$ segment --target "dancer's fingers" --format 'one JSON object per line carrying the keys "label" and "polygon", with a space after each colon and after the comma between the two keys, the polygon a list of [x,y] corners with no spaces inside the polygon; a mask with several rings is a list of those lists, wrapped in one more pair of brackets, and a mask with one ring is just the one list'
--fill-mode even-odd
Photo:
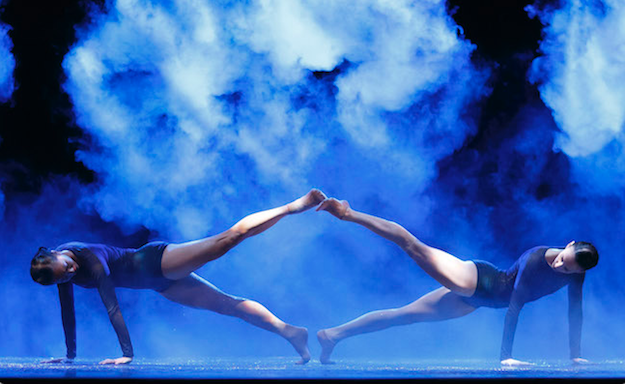
{"label": "dancer's fingers", "polygon": [[328,207],[329,201],[333,198],[327,198],[323,200],[316,209],[316,211],[322,210],[326,210],[327,205]]}

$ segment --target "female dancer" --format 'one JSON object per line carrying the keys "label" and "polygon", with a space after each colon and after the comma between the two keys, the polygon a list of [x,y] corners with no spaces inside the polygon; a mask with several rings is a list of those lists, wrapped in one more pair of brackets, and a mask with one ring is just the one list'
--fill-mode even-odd
{"label": "female dancer", "polygon": [[41,247],[31,262],[31,275],[34,281],[44,285],[58,284],[67,351],[67,359],[53,359],[45,362],[72,361],[76,355],[76,335],[73,290],[73,284],[88,288],[97,288],[119,340],[123,354],[120,358],[103,360],[99,364],[126,364],[133,360],[133,350],[128,332],[117,301],[115,287],[155,290],[167,299],[190,307],[210,310],[221,314],[238,317],[251,324],[282,336],[293,346],[302,359],[297,364],[305,364],[310,360],[307,329],[285,323],[259,303],[227,294],[193,272],[205,264],[222,256],[245,239],[265,231],[286,215],[303,212],[319,204],[326,196],[319,190],[313,189],[307,194],[288,204],[247,216],[226,231],[211,237],[179,244],[160,242],[151,242],[138,249],[125,249],[99,244],[72,242],[60,245],[54,251]]}
{"label": "female dancer", "polygon": [[330,356],[336,343],[346,338],[360,334],[382,330],[393,326],[430,321],[438,321],[465,316],[481,306],[492,307],[508,307],[505,321],[500,358],[502,365],[526,365],[527,363],[513,359],[511,351],[519,313],[524,304],[550,294],[568,284],[570,356],[574,363],[583,363],[588,361],[581,358],[580,345],[582,321],[582,286],[586,271],[598,263],[598,253],[591,243],[571,241],[566,247],[555,247],[539,246],[526,251],[508,270],[502,271],[486,261],[465,261],[441,250],[424,244],[404,228],[396,223],[353,210],[346,201],[330,198],[323,201],[316,210],[325,210],[340,219],[357,223],[400,246],[423,270],[444,286],[403,307],[370,312],[344,324],[319,331],[317,337],[322,349],[320,361],[325,364],[331,363]]}

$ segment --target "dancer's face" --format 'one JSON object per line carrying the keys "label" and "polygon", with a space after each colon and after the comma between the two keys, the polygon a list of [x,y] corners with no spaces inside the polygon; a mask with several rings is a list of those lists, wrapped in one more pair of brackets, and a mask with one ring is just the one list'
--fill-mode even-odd
{"label": "dancer's face", "polygon": [[56,256],[51,264],[52,269],[54,278],[54,283],[57,284],[64,283],[68,281],[75,275],[76,269],[76,265],[68,257],[64,256],[54,250],[53,253]]}
{"label": "dancer's face", "polygon": [[576,262],[575,257],[574,242],[571,242],[555,257],[551,265],[552,269],[558,272],[567,274],[578,273],[583,273],[584,269]]}

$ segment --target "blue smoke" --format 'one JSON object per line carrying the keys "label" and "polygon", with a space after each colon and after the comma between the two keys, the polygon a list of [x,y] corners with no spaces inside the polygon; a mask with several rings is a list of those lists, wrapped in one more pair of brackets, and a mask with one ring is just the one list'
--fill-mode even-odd
{"label": "blue smoke", "polygon": [[15,61],[11,51],[13,45],[7,33],[10,29],[10,27],[0,23],[0,102],[6,102],[11,96],[14,89],[14,84],[13,73],[15,66]]}
{"label": "blue smoke", "polygon": [[556,137],[555,149],[563,151],[570,157],[575,177],[582,183],[589,183],[594,186],[589,192],[601,195],[609,194],[616,188],[621,189],[625,186],[622,175],[625,170],[625,155],[622,148],[625,143],[625,108],[625,91],[622,85],[625,81],[625,3],[615,0],[593,1],[577,0],[563,3],[562,8],[554,10],[542,10],[532,7],[528,8],[530,16],[539,17],[545,26],[545,36],[539,47],[543,55],[535,60],[530,75],[531,79],[539,84],[542,99],[553,112],[554,119],[561,131]]}
{"label": "blue smoke", "polygon": [[[5,102],[10,99],[14,89],[14,84],[13,73],[15,66],[15,61],[11,51],[13,45],[7,33],[10,29],[10,27],[1,23],[0,24],[0,103]],[[5,198],[2,189],[2,184],[0,179],[0,221],[2,220],[5,208],[4,203]],[[0,1],[0,5],[1,7],[4,1]],[[2,143],[2,139],[0,136],[0,146]]]}
{"label": "blue smoke", "polygon": [[1,222],[4,216],[5,206],[4,204],[5,200],[5,199],[4,195],[2,191],[2,186],[0,183],[0,220]]}
{"label": "blue smoke", "polygon": [[[101,184],[87,199],[104,219],[123,223],[131,230],[141,224],[172,239],[186,239],[205,235],[223,227],[250,210],[243,204],[263,199],[258,208],[270,206],[289,199],[314,185],[336,193],[354,191],[353,182],[383,187],[379,194],[390,200],[405,199],[420,191],[436,176],[435,162],[459,148],[476,127],[460,116],[468,104],[484,95],[486,72],[475,69],[468,59],[475,46],[458,37],[457,28],[445,11],[444,2],[328,2],[273,1],[220,7],[215,3],[175,1],[117,1],[109,14],[94,14],[94,23],[86,26],[63,63],[69,80],[64,85],[74,104],[79,125],[97,139],[100,148],[82,150],[77,157],[100,176]],[[348,22],[342,15],[348,13],[353,16]],[[391,188],[397,184],[411,188]]]}
{"label": "blue smoke", "polygon": [[[92,13],[92,23],[77,30],[80,37],[63,62],[67,77],[65,88],[74,104],[77,123],[96,140],[97,146],[83,148],[76,157],[99,176],[97,184],[81,188],[80,207],[119,225],[128,233],[145,226],[155,236],[173,241],[189,240],[223,230],[246,214],[288,202],[315,185],[331,195],[348,198],[356,207],[420,227],[428,220],[429,203],[417,198],[437,175],[436,162],[458,149],[476,131],[475,116],[470,107],[487,93],[488,70],[475,68],[469,58],[475,47],[459,35],[458,28],[446,12],[444,2],[266,2],[220,6],[215,2],[157,1],[117,1],[107,13]],[[373,309],[406,304],[437,285],[391,244],[359,228],[345,226],[325,214],[309,214],[293,217],[202,268],[199,272],[225,291],[259,300],[284,320],[318,329]],[[284,350],[283,341],[246,325],[234,326],[232,320],[201,312],[185,319],[188,310],[159,299],[125,310],[125,318],[158,305],[154,319],[133,339],[141,356],[176,350],[176,355],[274,353]],[[385,350],[389,356],[400,353],[387,343]],[[357,339],[348,350],[364,350]],[[99,332],[110,333],[110,326],[92,327]],[[204,332],[205,317],[210,319],[211,332]],[[327,312],[329,298],[336,310]],[[410,280],[427,281],[415,286]]]}
{"label": "blue smoke", "polygon": [[538,84],[541,98],[549,109],[555,123],[553,149],[567,156],[570,169],[570,180],[560,188],[568,188],[572,199],[547,199],[536,212],[554,228],[568,228],[580,238],[588,238],[599,246],[602,257],[596,271],[587,275],[585,331],[589,329],[593,342],[589,347],[594,353],[614,353],[615,345],[623,345],[622,322],[618,319],[611,319],[611,311],[622,306],[622,299],[625,288],[615,272],[624,267],[618,250],[625,246],[625,240],[618,231],[625,226],[623,214],[625,186],[625,156],[623,152],[625,121],[625,28],[625,4],[620,1],[605,0],[599,1],[575,0],[561,3],[558,7],[527,7],[530,17],[538,17],[545,26],[540,48],[542,55],[534,60],[529,75],[530,80]]}
{"label": "blue smoke", "polygon": [[[479,257],[506,269],[525,249],[538,244],[563,245],[573,239],[591,240],[601,251],[625,246],[609,232],[625,225],[619,188],[605,199],[592,199],[594,185],[569,182],[569,173],[578,176],[582,160],[597,168],[599,156],[606,162],[621,156],[614,140],[589,155],[567,148],[568,132],[544,105],[527,105],[502,126],[486,151],[463,147],[476,131],[479,101],[487,94],[488,69],[474,67],[469,58],[475,47],[463,38],[442,2],[326,1],[272,1],[245,3],[131,0],[111,2],[109,12],[93,11],[90,24],[78,28],[79,39],[63,61],[68,81],[64,85],[74,104],[77,123],[97,144],[78,151],[77,158],[96,173],[97,182],[85,187],[68,178],[50,180],[38,199],[23,202],[1,231],[23,235],[6,246],[10,253],[31,255],[38,247],[76,239],[120,246],[141,246],[125,236],[147,227],[150,239],[189,240],[224,230],[246,214],[288,202],[315,185],[330,195],[348,199],[355,208],[397,221],[427,242],[466,259]],[[199,273],[227,292],[258,300],[284,320],[314,330],[339,324],[371,310],[402,306],[439,286],[394,245],[353,224],[339,222],[325,213],[307,213],[285,219],[270,230],[239,245],[226,256],[203,267]],[[292,352],[283,340],[236,320],[170,303],[154,293],[117,290],[138,357],[288,355]],[[396,328],[351,339],[337,347],[336,358],[497,358],[505,310],[483,310],[461,319]],[[42,295],[26,305],[9,292],[3,299],[11,313],[29,313],[20,324],[0,320],[0,327],[24,338],[14,344],[22,349],[4,355],[61,355],[64,351],[55,289],[35,288]],[[521,358],[567,358],[566,293],[561,292],[527,306],[522,313],[514,352]],[[615,305],[620,305],[619,283],[606,263],[587,275],[584,355],[601,358],[615,355],[614,341],[625,341],[606,321]],[[118,356],[116,338],[95,293],[77,288],[79,357]],[[545,87],[558,77],[558,60],[546,52],[547,41],[568,38],[564,28],[551,33],[548,26],[542,56],[530,74]],[[30,284],[25,263],[19,275],[11,276],[11,288]],[[122,227],[123,234],[90,222],[92,215]],[[30,330],[43,311],[49,321],[34,338]],[[540,17],[556,17],[562,10],[548,9]],[[452,167],[441,173],[448,158],[456,156]],[[102,343],[92,350],[84,347],[97,338]],[[311,349],[316,358],[319,348],[311,336]]]}

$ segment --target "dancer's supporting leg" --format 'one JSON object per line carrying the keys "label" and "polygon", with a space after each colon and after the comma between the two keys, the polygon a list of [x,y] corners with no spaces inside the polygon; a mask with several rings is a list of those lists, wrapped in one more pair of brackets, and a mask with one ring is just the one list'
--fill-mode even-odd
{"label": "dancer's supporting leg", "polygon": [[310,359],[310,354],[307,343],[308,339],[308,329],[301,327],[293,326],[282,321],[261,304],[257,302],[230,295],[222,291],[193,272],[192,274],[178,281],[161,293],[165,298],[190,307],[210,310],[222,314],[237,317],[251,324],[279,335],[286,339],[295,349],[302,358],[296,364],[306,364]]}
{"label": "dancer's supporting leg", "polygon": [[405,325],[421,322],[429,322],[438,321],[460,317],[475,311],[474,307],[464,302],[461,297],[444,286],[423,296],[417,300],[401,308],[372,311],[346,323],[336,327],[321,330],[316,334],[322,349],[319,361],[324,364],[332,364],[330,356],[336,344],[340,341],[356,335],[378,331],[394,326]]}
{"label": "dancer's supporting leg", "polygon": [[474,307],[464,302],[460,296],[470,296],[474,293],[477,283],[477,270],[473,262],[461,260],[448,253],[424,244],[399,224],[377,217],[353,210],[346,201],[330,198],[321,203],[317,210],[325,210],[342,220],[354,222],[364,226],[379,235],[397,244],[424,270],[444,286],[401,308],[371,312],[340,326],[319,331],[317,335],[322,348],[321,363],[330,363],[330,355],[336,343],[345,338],[359,334],[380,330],[393,326],[428,321],[438,321],[463,316],[473,311]]}

